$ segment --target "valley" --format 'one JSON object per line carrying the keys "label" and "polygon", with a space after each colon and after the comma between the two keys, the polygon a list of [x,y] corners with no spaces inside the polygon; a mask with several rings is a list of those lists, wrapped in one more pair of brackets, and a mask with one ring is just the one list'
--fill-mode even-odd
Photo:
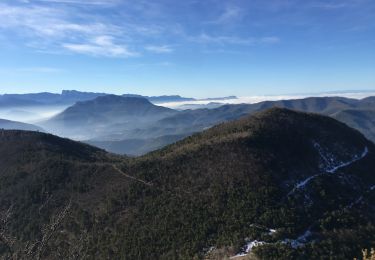
{"label": "valley", "polygon": [[[79,97],[84,97],[84,101],[80,101],[46,120],[40,120],[34,124],[48,132],[88,143],[105,149],[110,152],[135,156],[139,156],[173,143],[193,134],[210,128],[218,124],[238,119],[246,115],[274,107],[287,108],[307,112],[318,113],[332,117],[360,131],[370,140],[375,141],[375,123],[372,114],[375,110],[375,103],[373,97],[361,99],[354,99],[339,97],[318,97],[290,100],[268,101],[251,104],[222,104],[217,107],[180,110],[171,109],[153,104],[150,100],[160,100],[173,102],[191,100],[177,96],[165,96],[149,98],[133,95],[116,96],[103,94],[93,99],[88,98],[99,94],[91,93],[83,93],[71,91]],[[227,98],[221,98],[223,103]]]}
{"label": "valley", "polygon": [[[1,212],[12,215],[7,225],[2,227],[2,234],[13,239],[14,243],[4,246],[0,252],[4,256],[38,257],[52,259],[70,258],[73,254],[82,259],[101,258],[110,255],[122,258],[193,258],[220,259],[224,257],[254,257],[262,259],[318,258],[334,254],[339,259],[358,257],[362,250],[373,243],[374,221],[373,189],[375,178],[373,174],[375,146],[358,132],[331,118],[314,114],[307,114],[286,109],[274,108],[232,122],[220,124],[162,149],[136,158],[118,156],[87,145],[43,133],[0,130],[0,188]],[[46,231],[43,227],[54,224],[54,228]],[[36,243],[34,249],[28,246],[29,242]],[[39,241],[48,235],[43,245]]]}

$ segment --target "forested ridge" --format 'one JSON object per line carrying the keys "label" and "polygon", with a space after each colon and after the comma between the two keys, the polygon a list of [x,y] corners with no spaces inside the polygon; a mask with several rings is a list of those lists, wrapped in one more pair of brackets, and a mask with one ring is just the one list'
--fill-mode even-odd
{"label": "forested ridge", "polygon": [[247,257],[262,259],[350,259],[361,256],[361,249],[375,247],[375,146],[358,132],[331,118],[283,109],[271,109],[233,122],[221,124],[162,149],[137,158],[131,158],[110,154],[94,147],[43,133],[0,130],[0,254],[5,259],[219,259],[240,254],[250,241],[261,241],[262,245],[253,247]]}

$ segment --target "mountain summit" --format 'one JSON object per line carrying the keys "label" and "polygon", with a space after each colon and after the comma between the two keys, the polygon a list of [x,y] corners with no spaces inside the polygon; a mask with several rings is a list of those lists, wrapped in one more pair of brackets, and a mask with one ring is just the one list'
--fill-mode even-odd
{"label": "mountain summit", "polygon": [[74,105],[68,108],[60,114],[55,117],[54,120],[77,120],[86,121],[86,123],[94,118],[102,118],[106,120],[116,119],[118,118],[130,116],[157,116],[163,113],[169,113],[174,110],[154,105],[151,102],[144,98],[134,97],[124,97],[113,95],[107,95],[105,96],[100,96],[93,100],[78,102]]}
{"label": "mountain summit", "polygon": [[113,131],[124,130],[130,129],[135,125],[139,126],[143,124],[149,124],[161,118],[175,114],[177,112],[168,108],[157,106],[153,104],[145,98],[137,97],[125,97],[113,95],[108,95],[104,96],[100,96],[92,100],[79,102],[47,121],[40,124],[56,133],[61,133],[64,135],[74,136],[74,132],[81,134],[86,132],[81,129],[86,129],[88,134],[94,134],[95,131],[99,132],[104,131],[107,133],[114,127]]}
{"label": "mountain summit", "polygon": [[[1,131],[0,136],[0,158],[8,154],[6,147],[13,147],[11,161],[0,159],[5,166],[0,171],[0,203],[3,212],[11,212],[13,216],[1,233],[13,238],[14,244],[5,244],[1,252],[5,256],[26,254],[28,258],[37,256],[50,259],[68,258],[72,255],[85,258],[174,259],[222,259],[226,257],[246,256],[264,259],[317,259],[329,256],[339,259],[349,259],[360,256],[361,250],[374,244],[375,218],[374,192],[375,188],[375,146],[358,132],[331,118],[276,108],[242,118],[234,122],[221,124],[199,134],[194,135],[163,149],[138,158],[117,157],[83,144],[39,133]],[[77,153],[81,148],[85,153]]]}

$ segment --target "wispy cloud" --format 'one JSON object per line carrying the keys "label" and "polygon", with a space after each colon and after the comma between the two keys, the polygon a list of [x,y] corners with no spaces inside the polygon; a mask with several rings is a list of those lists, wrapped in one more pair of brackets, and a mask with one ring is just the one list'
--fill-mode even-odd
{"label": "wispy cloud", "polygon": [[[185,48],[197,47],[204,48],[208,45],[216,45],[227,52],[236,51],[243,46],[258,46],[279,44],[281,38],[286,41],[291,37],[284,29],[298,26],[308,28],[320,28],[324,22],[326,26],[327,17],[318,17],[326,19],[316,19],[311,16],[311,12],[320,12],[327,16],[327,12],[320,10],[332,10],[336,9],[347,13],[348,18],[344,19],[342,15],[331,18],[341,20],[335,26],[344,26],[345,22],[351,27],[360,28],[368,25],[373,17],[373,13],[359,16],[359,9],[351,16],[349,12],[349,7],[358,6],[374,6],[373,0],[314,0],[302,2],[298,0],[240,1],[225,1],[211,0],[203,1],[191,0],[187,1],[111,0],[0,0],[0,37],[7,36],[12,37],[17,44],[49,53],[65,53],[72,52],[96,56],[119,57],[132,57],[136,54],[173,54]],[[103,36],[111,37],[111,44],[104,46],[94,41]],[[283,26],[281,30],[275,30],[279,25]],[[352,19],[355,14],[358,19]],[[364,10],[370,12],[371,8]]]}
{"label": "wispy cloud", "polygon": [[[78,18],[72,16],[74,9],[64,8],[55,8],[48,6],[42,6],[29,4],[23,5],[0,4],[0,29],[15,31],[24,37],[28,38],[26,45],[42,50],[49,48],[52,53],[59,49],[72,52],[86,54],[95,56],[118,57],[131,57],[136,56],[136,52],[130,51],[125,43],[119,44],[115,42],[125,42],[124,28],[118,26],[99,19],[92,19],[93,17],[85,17],[85,14],[80,14]],[[89,1],[67,0],[42,0],[45,2],[78,3],[88,2]],[[98,5],[105,1],[93,1]]]}
{"label": "wispy cloud", "polygon": [[[133,4],[123,0],[16,0],[17,4],[12,4],[8,1],[0,3],[0,30],[18,34],[25,39],[24,44],[48,53],[57,53],[72,52],[95,56],[118,57],[134,57],[145,51],[149,53],[167,54],[175,52],[174,45],[181,45],[194,43],[207,44],[234,45],[248,45],[275,44],[280,40],[276,37],[270,37],[248,38],[241,36],[230,36],[218,33],[212,34],[202,33],[196,36],[189,26],[191,24],[182,24],[169,20],[177,17],[164,17],[165,12],[170,12],[172,7],[161,3],[152,3],[142,0]],[[244,15],[244,11],[238,6],[225,4],[219,9],[223,12],[215,19],[209,22],[213,24],[225,24],[235,20]],[[102,6],[110,6],[118,4],[122,8],[112,9],[104,9],[111,12],[111,16],[103,15]],[[105,42],[96,42],[104,37],[107,37]],[[172,8],[181,7],[179,3]],[[160,44],[161,39],[166,43]]]}
{"label": "wispy cloud", "polygon": [[340,9],[345,8],[349,8],[359,6],[361,6],[367,3],[367,0],[348,0],[344,1],[328,0],[323,1],[321,0],[316,0],[310,4],[311,7],[329,10]]}
{"label": "wispy cloud", "polygon": [[100,36],[93,39],[87,43],[66,43],[62,44],[62,47],[73,52],[82,54],[86,54],[95,56],[116,57],[132,57],[140,55],[136,52],[130,51],[127,46],[115,43],[113,38],[109,36]]}
{"label": "wispy cloud", "polygon": [[148,45],[150,46],[146,46],[145,48],[147,51],[160,54],[165,53],[170,53],[174,52],[174,50],[171,46],[165,45],[158,46],[154,45]]}
{"label": "wispy cloud", "polygon": [[243,10],[239,7],[230,5],[225,7],[223,12],[217,18],[206,22],[208,24],[227,24],[240,19],[244,14]]}
{"label": "wispy cloud", "polygon": [[233,36],[214,36],[204,33],[203,33],[198,36],[192,37],[190,37],[190,40],[194,42],[206,44],[218,44],[223,45],[227,44],[238,45],[250,45],[271,44],[275,44],[281,41],[280,40],[277,36],[265,37],[255,38],[257,37],[244,38]]}
{"label": "wispy cloud", "polygon": [[273,36],[269,37],[265,37],[259,38],[257,42],[261,44],[276,44],[280,42],[281,41],[279,37]]}
{"label": "wispy cloud", "polygon": [[324,9],[330,10],[333,9],[338,9],[345,8],[351,5],[347,3],[316,3],[312,5],[312,7]]}
{"label": "wispy cloud", "polygon": [[78,33],[83,36],[90,35],[101,34],[105,32],[113,33],[115,30],[113,26],[97,22],[82,23],[74,22],[71,18],[66,10],[40,6],[12,6],[5,4],[0,4],[0,28],[7,29],[17,29],[27,33],[32,37],[36,37],[53,40],[51,37],[57,38],[72,37],[77,36],[72,33]]}

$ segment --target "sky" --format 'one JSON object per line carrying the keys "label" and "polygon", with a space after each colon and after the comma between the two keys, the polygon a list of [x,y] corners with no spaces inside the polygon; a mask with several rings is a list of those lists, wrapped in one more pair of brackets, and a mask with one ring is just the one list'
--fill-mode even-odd
{"label": "sky", "polygon": [[274,95],[350,90],[366,90],[375,89],[375,0],[180,0],[0,0],[0,93],[59,92],[64,89],[114,93],[134,93],[146,95],[178,94],[191,97]]}

